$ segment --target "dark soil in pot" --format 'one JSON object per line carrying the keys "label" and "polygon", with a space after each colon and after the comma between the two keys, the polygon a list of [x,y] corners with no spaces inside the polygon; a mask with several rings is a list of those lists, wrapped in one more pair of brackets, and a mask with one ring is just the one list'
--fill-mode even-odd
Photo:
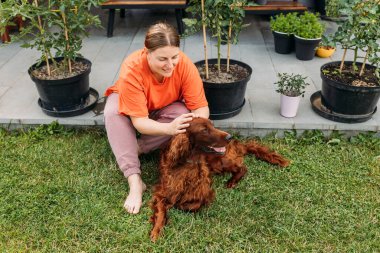
{"label": "dark soil in pot", "polygon": [[245,68],[236,64],[232,64],[228,67],[230,67],[230,70],[227,74],[227,65],[225,64],[221,64],[220,68],[221,68],[220,74],[219,72],[216,64],[209,64],[209,79],[206,79],[206,74],[205,67],[206,66],[202,65],[197,66],[198,70],[203,81],[206,81],[212,83],[229,83],[241,80],[247,78],[250,74],[248,70]]}
{"label": "dark soil in pot", "polygon": [[362,76],[359,76],[359,74],[362,64],[357,63],[355,69],[352,62],[346,62],[342,71],[342,74],[339,74],[340,62],[335,62],[325,66],[322,70],[323,74],[329,79],[335,81],[347,84],[348,85],[359,87],[380,87],[380,80],[376,77],[375,72],[375,68],[369,65],[367,65]]}
{"label": "dark soil in pot", "polygon": [[47,68],[48,67],[44,64],[40,67],[36,66],[36,68],[32,70],[31,74],[38,79],[45,80],[58,80],[67,78],[79,75],[79,74],[83,73],[91,67],[92,66],[88,63],[84,61],[73,61],[72,64],[72,72],[70,73],[66,70],[66,66],[63,61],[58,61],[56,66],[55,68],[53,64],[50,65],[51,71],[51,75],[49,76]]}

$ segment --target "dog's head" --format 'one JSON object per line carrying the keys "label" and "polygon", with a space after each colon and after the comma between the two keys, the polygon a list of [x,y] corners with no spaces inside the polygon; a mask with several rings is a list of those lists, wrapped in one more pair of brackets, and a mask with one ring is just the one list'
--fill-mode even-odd
{"label": "dog's head", "polygon": [[186,128],[186,132],[173,136],[163,154],[161,161],[165,166],[172,167],[186,160],[189,156],[206,152],[219,155],[223,155],[226,151],[226,147],[232,136],[227,133],[215,128],[210,120],[203,118],[195,118],[190,122],[190,126]]}
{"label": "dog's head", "polygon": [[224,154],[226,150],[225,146],[227,145],[231,138],[231,135],[214,127],[211,121],[207,119],[203,118],[195,118],[190,122],[190,126],[186,130],[186,134],[188,137],[192,148],[201,150],[201,151],[209,153]]}

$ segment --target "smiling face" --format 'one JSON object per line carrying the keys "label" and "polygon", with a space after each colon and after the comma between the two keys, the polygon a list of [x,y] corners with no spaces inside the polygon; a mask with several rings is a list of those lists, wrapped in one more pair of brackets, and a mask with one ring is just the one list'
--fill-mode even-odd
{"label": "smiling face", "polygon": [[147,55],[148,64],[152,72],[158,81],[161,82],[163,81],[164,77],[170,77],[172,74],[176,65],[178,64],[179,60],[179,54],[180,50],[179,47],[171,46],[166,46],[157,49],[153,51],[149,51]]}

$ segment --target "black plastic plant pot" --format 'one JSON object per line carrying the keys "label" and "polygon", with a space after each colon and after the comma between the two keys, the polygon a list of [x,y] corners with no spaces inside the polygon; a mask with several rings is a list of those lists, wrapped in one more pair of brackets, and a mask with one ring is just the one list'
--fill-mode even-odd
{"label": "black plastic plant pot", "polygon": [[305,60],[303,61],[311,60],[313,59],[317,48],[321,40],[321,38],[315,39],[308,39],[302,38],[296,35],[295,36],[295,44],[296,58],[300,60]]}
{"label": "black plastic plant pot", "polygon": [[[72,77],[56,80],[42,80],[35,77],[32,73],[33,70],[47,64],[43,63],[40,65],[34,64],[29,68],[28,72],[31,78],[36,85],[40,98],[39,102],[40,106],[48,110],[57,111],[69,111],[76,110],[76,108],[82,108],[86,102],[85,102],[89,95],[90,90],[89,83],[89,75],[91,71],[91,63],[89,60],[82,58],[77,58],[77,60],[85,62],[89,67],[86,71],[78,75]],[[60,61],[64,58],[58,57],[60,58],[56,58],[57,61]]]}
{"label": "black plastic plant pot", "polygon": [[[243,67],[248,70],[249,75],[245,78],[241,80],[233,82],[227,83],[215,83],[204,81],[203,82],[206,98],[208,102],[210,111],[210,119],[217,120],[225,119],[230,118],[240,113],[245,103],[245,93],[248,81],[250,80],[252,73],[252,68],[248,65],[242,62],[234,60],[230,60],[230,64],[237,64]],[[217,59],[209,59],[208,62],[211,65],[217,63]],[[205,60],[194,63],[197,66],[204,66]],[[224,59],[221,59],[221,64],[226,64],[228,60]]]}
{"label": "black plastic plant pot", "polygon": [[275,31],[272,31],[274,38],[274,40],[275,52],[281,54],[287,54],[291,53],[294,49],[294,43],[295,45],[294,39],[294,35]]}
{"label": "black plastic plant pot", "polygon": [[325,7],[325,0],[318,0],[314,1],[315,3],[315,11],[321,14],[319,15],[323,15],[322,16],[326,14]]}
{"label": "black plastic plant pot", "polygon": [[[320,72],[322,80],[321,101],[322,105],[333,113],[345,115],[345,118],[352,116],[353,119],[364,118],[369,119],[368,116],[374,113],[380,97],[380,86],[372,87],[361,87],[353,86],[329,79],[324,75],[323,70],[328,66],[335,65],[338,69],[341,62],[337,61],[324,64],[320,69]],[[366,68],[374,68],[374,67],[366,63]],[[344,63],[349,65],[353,62],[348,61]]]}
{"label": "black plastic plant pot", "polygon": [[268,1],[266,0],[255,0],[255,4],[256,3],[260,5],[266,5]]}

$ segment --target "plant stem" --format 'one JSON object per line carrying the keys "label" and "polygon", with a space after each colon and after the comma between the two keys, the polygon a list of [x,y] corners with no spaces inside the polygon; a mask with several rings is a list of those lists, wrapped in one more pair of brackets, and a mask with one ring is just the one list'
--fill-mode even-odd
{"label": "plant stem", "polygon": [[[67,26],[65,13],[63,12],[61,12],[61,14],[64,24],[64,28],[66,44],[66,50],[69,50],[70,48],[68,35],[68,31]],[[72,69],[71,62],[70,58],[68,58],[69,71],[70,75],[72,73]]]}
{"label": "plant stem", "polygon": [[221,52],[220,54],[221,46],[221,32],[219,29],[217,39],[217,61],[218,75],[220,75],[221,71]]}
{"label": "plant stem", "polygon": [[204,21],[205,19],[204,1],[205,0],[201,0],[202,15],[202,19],[203,37],[204,50],[205,58],[205,63],[206,75],[206,79],[209,79],[208,63],[207,52],[207,47],[206,30],[206,26]]}
{"label": "plant stem", "polygon": [[229,24],[229,28],[227,42],[227,73],[229,72],[230,58],[230,50],[231,44],[229,43],[231,43],[230,39],[231,41],[232,27],[232,21],[230,20]]}
{"label": "plant stem", "polygon": [[345,47],[344,52],[341,62],[340,66],[340,70],[339,71],[341,75],[344,66],[344,62],[346,55],[347,51],[347,47],[346,49]]}
{"label": "plant stem", "polygon": [[[49,76],[51,76],[51,71],[49,61],[48,52],[49,54],[48,49],[47,51],[45,47],[44,52],[44,53],[46,64],[48,75]],[[44,32],[43,33],[43,28],[41,18],[38,14],[37,19],[38,17],[38,22],[40,33],[43,34]],[[38,6],[38,0],[34,0],[34,3],[37,8]]]}
{"label": "plant stem", "polygon": [[360,76],[362,76],[364,72],[366,62],[369,54],[370,49],[369,47],[364,58],[364,61],[363,61],[359,75]]}

